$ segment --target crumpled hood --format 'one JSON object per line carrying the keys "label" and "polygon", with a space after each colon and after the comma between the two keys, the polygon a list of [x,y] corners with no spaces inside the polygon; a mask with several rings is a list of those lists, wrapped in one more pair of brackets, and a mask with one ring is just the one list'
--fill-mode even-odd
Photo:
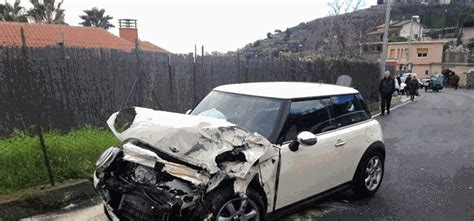
{"label": "crumpled hood", "polygon": [[144,108],[135,107],[127,110],[135,117],[128,117],[130,122],[123,128],[116,129],[117,125],[116,121],[124,122],[120,119],[117,119],[120,112],[115,113],[109,118],[107,122],[110,128],[117,138],[123,142],[129,139],[136,139],[158,150],[178,159],[207,170],[211,174],[223,171],[232,176],[244,178],[254,163],[263,156],[269,156],[267,158],[275,155],[276,148],[264,137],[256,133],[251,133],[233,124],[223,120],[200,116],[196,116],[160,111]]}

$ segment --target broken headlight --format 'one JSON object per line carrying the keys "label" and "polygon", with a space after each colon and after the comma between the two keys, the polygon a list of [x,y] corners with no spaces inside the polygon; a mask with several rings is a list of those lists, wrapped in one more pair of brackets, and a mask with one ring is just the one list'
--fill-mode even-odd
{"label": "broken headlight", "polygon": [[115,120],[114,125],[115,130],[119,133],[121,133],[128,129],[132,124],[134,120],[137,113],[136,114],[135,108],[126,108],[128,109],[121,110],[117,115]]}
{"label": "broken headlight", "polygon": [[99,172],[103,172],[109,167],[119,154],[122,150],[120,148],[114,147],[110,147],[101,154],[96,163],[96,171]]}

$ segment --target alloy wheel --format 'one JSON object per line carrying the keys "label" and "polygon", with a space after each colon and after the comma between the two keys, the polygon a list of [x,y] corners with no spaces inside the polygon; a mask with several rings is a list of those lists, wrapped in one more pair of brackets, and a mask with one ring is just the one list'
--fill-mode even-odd
{"label": "alloy wheel", "polygon": [[366,168],[365,185],[366,188],[370,191],[374,191],[380,184],[383,172],[383,167],[381,159],[377,156],[373,156],[368,162]]}
{"label": "alloy wheel", "polygon": [[247,220],[252,221],[256,221],[260,220],[260,216],[257,204],[249,198],[237,198],[229,201],[225,203],[219,211],[217,215],[217,221],[242,221]]}

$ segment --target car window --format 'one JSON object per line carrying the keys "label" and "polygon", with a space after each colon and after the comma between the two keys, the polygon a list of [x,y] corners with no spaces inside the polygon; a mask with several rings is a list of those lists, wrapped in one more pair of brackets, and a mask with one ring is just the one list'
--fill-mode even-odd
{"label": "car window", "polygon": [[333,104],[333,108],[334,112],[335,120],[337,127],[342,127],[347,126],[352,124],[370,119],[370,113],[367,107],[363,101],[362,95],[358,94],[352,95],[346,95],[330,97]]}
{"label": "car window", "polygon": [[331,112],[330,108],[331,102],[329,98],[325,99],[320,99],[304,101],[293,101],[291,104],[288,116],[281,134],[280,139],[279,138],[280,143],[287,141],[293,140],[296,138],[297,134],[303,131],[309,131],[316,134],[328,131],[336,128],[333,120],[331,116]]}
{"label": "car window", "polygon": [[204,98],[190,114],[215,118],[226,120],[239,126],[251,132],[256,132],[268,139],[270,139],[273,133],[282,102],[280,100],[234,94],[212,91],[209,95]]}

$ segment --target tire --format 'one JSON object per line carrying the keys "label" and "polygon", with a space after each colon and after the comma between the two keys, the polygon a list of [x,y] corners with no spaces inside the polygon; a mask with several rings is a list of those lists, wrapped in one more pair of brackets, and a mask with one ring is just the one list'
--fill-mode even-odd
{"label": "tire", "polygon": [[[372,196],[377,192],[381,185],[383,180],[384,172],[384,161],[385,159],[382,153],[383,152],[370,150],[365,153],[360,161],[353,179],[353,185],[352,189],[354,193],[357,198],[364,198]],[[374,170],[369,170],[371,164],[373,169]],[[367,185],[366,179],[369,180]],[[374,165],[374,163],[377,164],[378,159],[378,165]]]}
{"label": "tire", "polygon": [[[208,194],[204,198],[205,206],[203,214],[208,214],[212,213],[212,220],[216,221],[219,220],[219,217],[226,218],[230,218],[234,217],[237,220],[245,220],[245,218],[250,218],[247,220],[253,220],[257,221],[264,220],[265,216],[264,197],[256,191],[250,188],[248,188],[246,196],[244,198],[235,194],[232,188],[232,185],[226,185],[226,187],[220,188],[215,190]],[[243,202],[247,205],[242,209]],[[233,214],[231,214],[231,210],[235,210]]]}

